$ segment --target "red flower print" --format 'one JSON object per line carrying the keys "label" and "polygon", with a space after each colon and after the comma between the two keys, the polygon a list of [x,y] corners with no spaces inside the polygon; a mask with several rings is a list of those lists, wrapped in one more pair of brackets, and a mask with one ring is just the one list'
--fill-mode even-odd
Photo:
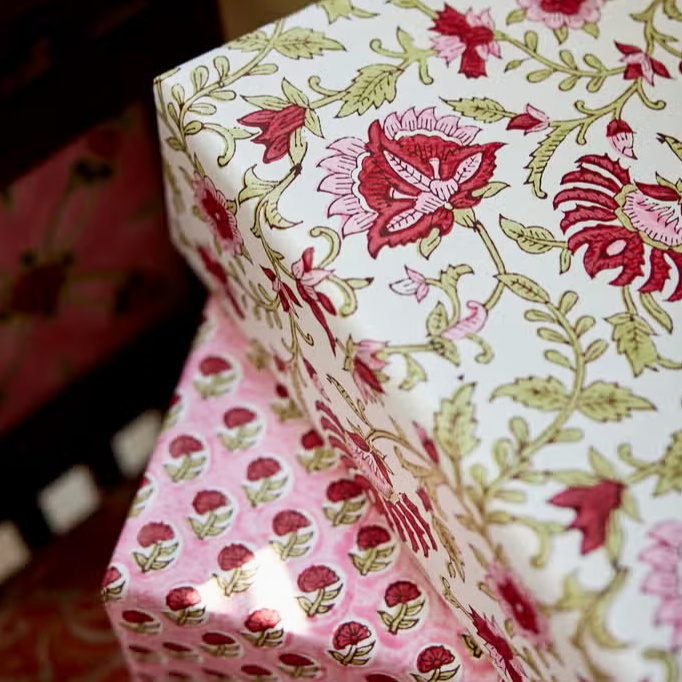
{"label": "red flower print", "polygon": [[363,400],[367,402],[376,402],[375,395],[384,393],[379,379],[384,377],[381,373],[387,363],[377,355],[385,349],[387,343],[370,340],[363,340],[356,344],[349,339],[347,349],[346,367],[351,371],[353,379]]}
{"label": "red flower print", "polygon": [[118,568],[114,566],[110,566],[105,572],[102,582],[102,587],[106,587],[120,579],[122,576]]}
{"label": "red flower print", "polygon": [[223,416],[223,422],[228,429],[238,428],[246,425],[254,421],[257,417],[255,412],[247,408],[237,407],[238,408],[233,408],[225,412]]}
{"label": "red flower print", "polygon": [[523,635],[536,646],[546,648],[551,644],[546,617],[540,611],[535,601],[528,590],[511,571],[496,563],[489,566],[485,581],[494,591],[498,595],[498,600],[506,616],[512,620]]}
{"label": "red flower print", "polygon": [[326,492],[327,499],[334,503],[344,501],[362,495],[364,491],[358,484],[351,480],[347,479],[342,479],[333,482],[328,485]]}
{"label": "red flower print", "polygon": [[243,238],[238,228],[235,212],[237,206],[233,201],[228,202],[223,193],[217,190],[211,179],[207,176],[202,177],[197,171],[194,176],[193,185],[195,201],[203,218],[211,227],[218,243],[232,255],[237,255],[242,253]]}
{"label": "red flower print", "polygon": [[323,446],[324,442],[318,432],[314,430],[310,430],[303,435],[301,439],[301,444],[304,449],[311,450]]}
{"label": "red flower print", "polygon": [[285,665],[296,667],[303,667],[313,665],[314,663],[312,660],[304,656],[294,653],[286,653],[279,656],[279,660]]}
{"label": "red flower print", "polygon": [[322,292],[317,291],[316,287],[330,275],[332,271],[313,267],[313,247],[305,249],[300,259],[292,264],[291,272],[296,281],[297,290],[302,300],[308,304],[314,316],[326,332],[333,354],[336,354],[336,344],[334,336],[329,327],[323,310],[332,315],[336,315],[336,310],[330,299]]}
{"label": "red flower print", "polygon": [[455,659],[454,655],[444,646],[430,646],[419,653],[417,660],[417,668],[420,673],[429,673],[436,669],[451,664]]}
{"label": "red flower print", "polygon": [[203,667],[202,672],[206,675],[216,680],[220,680],[226,682],[230,682],[234,679],[232,676],[226,673],[219,671]]}
{"label": "red flower print", "polygon": [[198,452],[202,451],[204,448],[203,444],[197,439],[188,435],[180,435],[172,440],[169,446],[169,453],[172,458],[178,458]]}
{"label": "red flower print", "polygon": [[277,611],[269,609],[260,609],[250,614],[244,622],[245,626],[251,633],[262,632],[275,627],[281,622],[281,616]]}
{"label": "red flower print", "polygon": [[309,378],[317,390],[322,396],[325,400],[329,401],[329,398],[322,384],[316,371],[309,361],[305,358],[303,358],[303,363]]}
{"label": "red flower print", "polygon": [[671,78],[670,73],[663,63],[653,58],[635,46],[615,42],[616,47],[622,53],[621,61],[627,65],[623,76],[625,80],[634,80],[638,78],[642,78],[647,81],[650,85],[654,85],[654,74],[666,78]]}
{"label": "red flower print", "polygon": [[275,392],[278,397],[283,399],[287,398],[289,394],[288,390],[285,386],[281,384],[277,384],[275,388]]}
{"label": "red flower print", "polygon": [[418,495],[426,512],[429,513],[433,510],[433,504],[428,494],[424,488],[420,487],[417,491],[417,495]]}
{"label": "red flower print", "polygon": [[384,495],[390,495],[392,489],[390,484],[392,484],[388,468],[382,455],[359,434],[351,432],[346,432],[347,452],[351,459],[354,466]]}
{"label": "red flower print", "polygon": [[542,111],[527,103],[525,109],[525,113],[517,115],[511,118],[507,125],[507,130],[520,130],[524,131],[524,135],[535,132],[539,132],[549,127],[549,117]]}
{"label": "red flower print", "polygon": [[[284,312],[288,313],[292,309],[291,305],[293,304],[300,307],[301,305],[290,286],[280,279],[271,269],[262,267],[263,272],[270,281],[273,289],[279,298]],[[297,314],[294,308],[293,313]]]}
{"label": "red flower print", "polygon": [[149,654],[153,653],[151,649],[147,647],[140,645],[135,644],[131,644],[127,646],[131,652],[139,654]]}
{"label": "red flower print", "polygon": [[523,682],[524,678],[524,673],[522,667],[515,657],[512,649],[506,638],[498,628],[494,618],[489,619],[485,616],[479,615],[475,610],[471,609],[472,622],[477,631],[477,635],[484,641],[488,653],[493,661],[501,671],[504,671],[512,682]]}
{"label": "red flower print", "polygon": [[178,671],[169,671],[167,674],[170,678],[183,681],[191,682],[192,678],[190,674],[184,672]]}
{"label": "red flower print", "polygon": [[164,642],[162,645],[164,648],[175,653],[187,653],[192,651],[192,648],[183,644],[172,642]]}
{"label": "red flower print", "polygon": [[245,674],[258,677],[269,676],[271,675],[270,671],[267,669],[255,664],[246,664],[241,667],[241,671]]}
{"label": "red flower print", "polygon": [[258,458],[250,463],[247,468],[247,479],[252,482],[271,477],[277,474],[281,470],[281,466],[275,459],[265,457],[267,458]]}
{"label": "red flower print", "polygon": [[333,636],[333,645],[335,649],[340,650],[349,646],[353,646],[370,637],[372,632],[364,625],[355,621],[349,621],[340,625],[336,630]]}
{"label": "red flower print", "polygon": [[310,522],[306,516],[295,510],[286,510],[277,513],[273,520],[273,529],[276,535],[281,536],[294,532],[302,528],[310,526]]}
{"label": "red flower print", "polygon": [[399,682],[396,678],[380,673],[371,673],[365,677],[366,682]]}
{"label": "red flower print", "polygon": [[399,604],[405,604],[420,597],[421,593],[418,587],[414,583],[407,581],[398,581],[393,583],[386,589],[384,597],[386,603],[388,607],[393,607]]}
{"label": "red flower print", "polygon": [[471,8],[465,15],[447,5],[439,12],[434,22],[433,30],[439,35],[432,38],[432,46],[438,56],[444,59],[448,64],[456,58],[461,57],[459,73],[464,74],[468,78],[476,78],[486,75],[485,60],[491,55],[499,58],[501,55],[499,45],[494,39],[494,24],[488,10],[476,14]]}
{"label": "red flower print", "polygon": [[222,549],[218,556],[218,563],[222,571],[229,571],[242,566],[255,558],[253,553],[245,545],[236,543],[227,546]]}
{"label": "red flower print", "polygon": [[142,477],[139,484],[138,489],[139,490],[151,484],[151,480],[146,474],[142,476]]}
{"label": "red flower print", "polygon": [[169,591],[166,597],[166,603],[171,611],[177,611],[195,606],[201,602],[201,596],[197,590],[191,587],[179,587]]}
{"label": "red flower print", "polygon": [[158,543],[172,540],[175,536],[173,529],[169,525],[158,522],[152,522],[143,526],[138,533],[137,538],[137,542],[141,547],[146,548]]}
{"label": "red flower print", "polygon": [[606,135],[607,139],[612,147],[617,153],[632,159],[636,159],[633,148],[634,142],[634,134],[631,128],[627,122],[621,119],[613,119],[608,123]]}
{"label": "red flower print", "polygon": [[339,576],[331,569],[322,565],[313,565],[305,569],[298,577],[297,583],[300,590],[307,593],[326,588],[339,581]]}
{"label": "red flower print", "polygon": [[356,541],[359,548],[363,550],[371,549],[388,542],[391,540],[391,536],[387,530],[380,526],[374,525],[362,527],[357,535]]}
{"label": "red flower print", "polygon": [[227,499],[225,495],[218,491],[200,491],[195,496],[192,504],[197,514],[202,515],[215,510],[226,505],[227,503]]}
{"label": "red flower print", "polygon": [[549,499],[550,504],[560,507],[571,508],[575,510],[576,516],[568,528],[581,530],[583,536],[581,547],[581,553],[585,555],[603,546],[606,540],[606,531],[612,513],[620,507],[624,485],[618,481],[604,480],[594,486],[579,486],[571,487]]}
{"label": "red flower print", "polygon": [[204,268],[222,287],[225,294],[238,316],[243,319],[244,315],[242,308],[238,301],[230,279],[228,274],[220,263],[215,259],[207,248],[197,244],[197,252],[202,262]]}
{"label": "red flower print", "polygon": [[610,282],[614,286],[627,286],[644,273],[643,266],[648,257],[649,275],[638,287],[642,293],[661,292],[671,277],[671,264],[677,272],[678,282],[667,300],[674,301],[682,299],[682,209],[680,195],[673,185],[636,183],[631,181],[629,172],[607,156],[587,155],[578,160],[578,170],[567,173],[562,179],[562,184],[569,186],[554,197],[554,208],[566,202],[575,202],[575,207],[565,211],[561,224],[562,231],[567,232],[580,223],[588,223],[568,239],[568,247],[574,253],[585,245],[584,268],[591,278],[604,270],[620,268],[620,273]]}
{"label": "red flower print", "polygon": [[520,7],[526,10],[525,17],[531,21],[539,21],[549,28],[555,30],[563,28],[580,29],[587,23],[596,24],[600,18],[600,9],[603,4],[603,0],[517,0]]}
{"label": "red flower print", "polygon": [[413,107],[400,115],[392,113],[382,123],[375,121],[369,126],[367,143],[357,138],[344,138],[328,146],[335,154],[320,163],[329,173],[319,186],[320,190],[335,195],[336,199],[328,208],[328,216],[339,215],[343,218],[342,229],[343,236],[368,231],[368,251],[375,258],[381,249],[415,242],[436,230],[442,237],[452,230],[456,211],[473,208],[483,199],[473,193],[488,185],[496,165],[496,152],[503,144],[497,143],[474,145],[473,140],[480,131],[479,127],[460,125],[459,117],[452,115],[437,117],[434,108],[417,111]]}
{"label": "red flower print", "polygon": [[278,110],[263,109],[251,113],[237,120],[240,124],[251,127],[257,127],[262,131],[251,141],[265,146],[263,161],[269,163],[280,159],[288,154],[290,135],[296,130],[303,127],[307,110],[300,106],[292,104]]}
{"label": "red flower print", "polygon": [[400,295],[407,296],[414,296],[420,304],[427,296],[431,285],[426,281],[426,277],[421,273],[404,265],[407,276],[405,279],[399,280],[390,284],[391,290]]}
{"label": "red flower print", "polygon": [[209,632],[202,635],[202,641],[206,644],[210,646],[224,646],[233,645],[235,642],[234,638],[228,635],[218,632]]}
{"label": "red flower print", "polygon": [[122,612],[122,618],[125,622],[133,624],[142,624],[152,622],[154,621],[154,617],[149,614],[142,611],[131,609],[133,610],[126,610]]}
{"label": "red flower print", "polygon": [[199,370],[201,374],[208,377],[217,374],[228,371],[232,369],[232,364],[223,358],[218,356],[210,356],[203,359],[202,360],[199,365]]}
{"label": "red flower print", "polygon": [[416,422],[412,422],[417,433],[423,448],[431,460],[437,465],[439,461],[439,456],[433,440],[422,426]]}

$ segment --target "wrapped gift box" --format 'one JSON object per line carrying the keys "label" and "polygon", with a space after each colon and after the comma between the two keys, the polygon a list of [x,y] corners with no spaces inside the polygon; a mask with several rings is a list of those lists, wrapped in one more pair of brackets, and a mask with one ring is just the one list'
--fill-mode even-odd
{"label": "wrapped gift box", "polygon": [[122,533],[102,588],[108,611],[135,679],[240,680],[315,679],[378,682],[462,679],[474,682],[491,682],[498,678],[490,663],[421,574],[415,572],[410,557],[370,503],[362,485],[347,475],[337,456],[301,416],[289,393],[263,366],[272,362],[259,344],[250,344],[212,301],[180,381],[177,396]]}
{"label": "wrapped gift box", "polygon": [[241,326],[278,354],[282,381],[326,439],[370,485],[369,496],[441,593],[509,680],[676,680],[682,645],[680,476],[682,246],[679,3],[665,1],[636,8],[593,0],[553,5],[537,0],[506,0],[473,9],[439,0],[325,1],[232,42],[158,78],[156,94],[163,153],[175,180],[166,183],[170,207],[181,198],[187,208],[171,210],[172,236],[210,287],[221,295]]}

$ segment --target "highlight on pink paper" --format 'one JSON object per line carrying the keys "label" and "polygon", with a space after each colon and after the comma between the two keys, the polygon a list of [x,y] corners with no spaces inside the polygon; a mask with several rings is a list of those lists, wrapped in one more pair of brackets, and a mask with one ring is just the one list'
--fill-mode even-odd
{"label": "highlight on pink paper", "polygon": [[[306,421],[294,415],[289,394],[265,368],[274,360],[257,344],[251,344],[211,300],[179,385],[175,400],[105,576],[101,590],[133,675],[142,682],[158,678],[195,681],[312,679],[368,682],[461,680],[465,682],[492,682],[498,678],[485,654],[419,572],[383,518],[370,504],[365,493]],[[218,382],[221,390],[206,390],[207,382]]]}

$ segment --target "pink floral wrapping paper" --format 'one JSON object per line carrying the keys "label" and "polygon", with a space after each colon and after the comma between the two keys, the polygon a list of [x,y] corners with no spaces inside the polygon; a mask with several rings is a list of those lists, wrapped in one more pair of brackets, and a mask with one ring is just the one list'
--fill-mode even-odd
{"label": "pink floral wrapping paper", "polygon": [[104,579],[103,596],[135,680],[261,680],[309,679],[377,682],[461,679],[465,682],[492,682],[498,678],[484,653],[477,648],[423,576],[415,575],[411,559],[370,503],[362,487],[348,476],[335,453],[325,447],[318,433],[299,417],[286,389],[262,366],[268,359],[253,348],[213,301],[209,304],[193,350],[188,359],[165,427],[142,483]]}
{"label": "pink floral wrapping paper", "polygon": [[374,504],[507,680],[672,682],[678,680],[682,643],[682,413],[681,409],[682,129],[679,116],[682,15],[678,1],[506,0],[472,7],[442,0],[324,0],[304,11],[239,39],[158,78],[155,87],[163,153],[176,181],[166,183],[169,206],[181,198],[188,208],[171,212],[172,238],[250,336],[278,354],[282,382],[363,484]]}
{"label": "pink floral wrapping paper", "polygon": [[57,152],[5,189],[0,200],[0,432],[58,393],[68,383],[104,359],[164,315],[185,296],[182,262],[168,245],[162,209],[162,189],[158,178],[157,159],[149,123],[140,105],[133,105],[115,120],[97,126]]}

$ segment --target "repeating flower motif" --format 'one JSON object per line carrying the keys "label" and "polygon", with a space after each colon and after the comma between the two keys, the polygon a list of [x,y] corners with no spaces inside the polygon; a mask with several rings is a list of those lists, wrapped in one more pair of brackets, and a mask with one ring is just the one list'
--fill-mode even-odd
{"label": "repeating flower motif", "polygon": [[229,597],[233,594],[246,591],[251,585],[257,570],[256,565],[249,568],[245,567],[254,561],[255,557],[252,551],[242,543],[234,543],[224,547],[218,555],[217,562],[220,570],[228,574],[228,576],[214,575],[217,582],[225,597]]}
{"label": "repeating flower motif", "polygon": [[220,285],[222,292],[230,302],[235,312],[239,318],[244,318],[244,313],[242,307],[239,302],[230,277],[227,272],[223,267],[212,255],[210,251],[207,247],[197,244],[196,249],[204,269],[216,283]]}
{"label": "repeating flower motif", "polygon": [[432,107],[418,112],[413,107],[402,114],[390,114],[381,125],[377,120],[369,126],[367,143],[357,138],[344,138],[328,146],[335,153],[320,163],[329,173],[318,188],[337,197],[327,210],[330,216],[341,215],[343,235],[367,231],[369,253],[375,258],[384,246],[394,247],[417,241],[433,232],[443,237],[453,229],[456,210],[470,209],[480,203],[481,197],[474,192],[485,187],[493,175],[496,153],[502,143],[472,144],[481,128],[461,125],[459,117],[452,115],[438,117]]}
{"label": "repeating flower motif", "polygon": [[625,80],[633,80],[641,78],[647,81],[650,85],[654,85],[654,75],[666,78],[671,78],[670,73],[663,63],[651,57],[639,48],[634,46],[616,42],[615,44],[617,48],[622,54],[621,61],[627,65],[623,76]]}
{"label": "repeating flower motif", "polygon": [[253,612],[244,620],[244,626],[248,632],[242,632],[242,635],[255,646],[277,647],[283,643],[284,632],[282,628],[276,629],[281,621],[281,615],[275,610],[264,608]]}
{"label": "repeating flower motif", "polygon": [[191,647],[181,643],[175,642],[163,642],[162,647],[165,653],[171,658],[182,659],[197,660],[199,657],[198,653]]}
{"label": "repeating flower motif", "polygon": [[395,293],[406,296],[410,296],[414,295],[420,304],[428,294],[430,285],[426,280],[425,276],[412,268],[405,266],[407,278],[391,283],[390,287]]}
{"label": "repeating flower motif", "polygon": [[246,664],[241,667],[241,672],[257,682],[267,682],[276,679],[270,670],[257,664]]}
{"label": "repeating flower motif", "polygon": [[392,557],[395,551],[395,543],[390,533],[383,527],[376,525],[369,525],[361,528],[357,533],[356,542],[359,552],[351,552],[350,557],[353,565],[361,576],[365,576],[371,573],[386,570],[392,563]]}
{"label": "repeating flower motif", "polygon": [[295,510],[284,510],[277,513],[273,519],[272,527],[276,536],[281,537],[287,536],[284,542],[270,540],[270,545],[276,552],[281,560],[285,561],[290,558],[300,557],[307,553],[312,547],[311,541],[315,535],[313,530],[303,533],[297,531],[313,526],[311,522],[305,514]]}
{"label": "repeating flower motif", "polygon": [[136,609],[126,609],[121,614],[121,618],[120,625],[130,631],[140,634],[155,634],[159,632],[160,628],[160,624],[156,618],[150,613]]}
{"label": "repeating flower motif", "polygon": [[271,457],[259,457],[249,463],[246,473],[247,481],[256,485],[243,484],[242,487],[250,504],[254,508],[262,504],[274,501],[282,496],[288,477],[282,470],[281,464],[275,459]]}
{"label": "repeating flower motif", "polygon": [[401,580],[390,584],[386,589],[384,595],[384,602],[391,611],[379,610],[377,611],[388,632],[396,636],[400,631],[414,628],[419,622],[418,614],[423,610],[425,603],[422,593],[418,586],[410,581]]}
{"label": "repeating flower motif", "polygon": [[[369,657],[376,644],[376,640],[372,638],[372,631],[365,625],[356,621],[347,621],[337,627],[333,636],[333,649],[328,652],[332,658],[342,665],[347,666],[351,665],[355,666],[366,665],[369,661]],[[357,646],[370,639],[370,642]]]}
{"label": "repeating flower motif", "polygon": [[165,569],[173,562],[176,557],[180,542],[173,542],[176,537],[175,532],[170,525],[159,522],[151,522],[144,525],[137,534],[137,542],[142,549],[147,551],[136,551],[131,554],[141,573]]}
{"label": "repeating flower motif", "polygon": [[195,535],[199,539],[218,536],[228,528],[234,513],[231,500],[222,492],[214,490],[204,490],[197,492],[192,502],[193,509],[202,519],[189,516],[187,520]]}
{"label": "repeating flower motif", "polygon": [[[648,259],[649,275],[639,288],[644,293],[661,292],[670,278],[671,265],[682,275],[682,230],[681,195],[672,183],[652,184],[633,182],[628,171],[607,156],[588,155],[578,159],[578,170],[567,173],[562,179],[562,184],[568,186],[554,198],[554,206],[558,207],[567,202],[575,202],[575,207],[565,212],[561,225],[562,231],[567,232],[580,223],[590,223],[568,238],[568,248],[574,252],[585,246],[584,265],[588,274],[593,277],[603,270],[620,268],[620,272],[610,284],[621,287],[628,285],[644,274],[643,266]],[[682,298],[682,276],[668,298],[671,302]]]}
{"label": "repeating flower motif", "polygon": [[379,356],[386,347],[387,343],[370,340],[362,340],[356,344],[350,337],[346,344],[346,355],[345,368],[350,371],[356,386],[364,402],[376,402],[377,396],[384,393],[381,383],[387,378],[382,371],[387,363]]}
{"label": "repeating flower motif", "polygon": [[155,489],[155,480],[148,474],[144,474],[141,479],[129,512],[129,517],[135,517],[140,515],[149,504],[154,493]]}
{"label": "repeating flower motif", "polygon": [[431,674],[429,678],[425,678],[420,675],[413,674],[414,679],[418,682],[437,682],[441,680],[453,679],[460,666],[446,670],[442,669],[454,662],[455,658],[451,651],[442,645],[434,645],[428,647],[420,652],[416,662],[416,666],[419,673]]}
{"label": "repeating flower motif", "polygon": [[493,616],[490,620],[487,616],[478,614],[475,610],[471,609],[472,622],[488,653],[494,664],[513,682],[523,682],[525,675],[522,665],[516,657],[506,637],[499,629]]}
{"label": "repeating flower motif", "polygon": [[173,438],[168,447],[169,457],[177,463],[164,463],[164,468],[173,483],[177,483],[195,478],[201,474],[208,459],[206,447],[202,441],[195,437],[188,434],[182,434]]}
{"label": "repeating flower motif", "polygon": [[273,289],[279,300],[285,313],[291,312],[297,316],[296,308],[291,306],[301,307],[300,302],[289,285],[279,277],[269,268],[262,267],[263,272],[270,281]]}
{"label": "repeating flower motif", "polygon": [[471,9],[464,14],[446,4],[444,9],[439,12],[434,22],[433,30],[437,35],[432,38],[432,45],[437,54],[449,64],[453,60],[461,57],[459,72],[469,78],[476,78],[487,75],[485,63],[489,56],[500,58],[501,54],[499,45],[494,38],[494,24],[488,9],[477,14]]}
{"label": "repeating flower motif", "polygon": [[165,616],[180,626],[198,625],[205,620],[206,614],[206,607],[201,605],[202,599],[201,595],[194,587],[188,586],[181,586],[170,590],[166,596],[166,604],[169,610],[164,613]]}
{"label": "repeating flower motif", "polygon": [[236,216],[236,204],[232,201],[228,201],[222,192],[217,190],[212,180],[207,176],[202,177],[199,173],[195,173],[193,183],[195,201],[203,218],[211,227],[214,234],[216,245],[219,250],[225,249],[230,255],[236,256],[242,254],[243,238],[238,228]]}
{"label": "repeating flower motif", "polygon": [[224,357],[212,355],[203,358],[198,365],[199,377],[194,382],[194,387],[203,399],[212,398],[226,393],[232,389],[237,376],[232,363]]}
{"label": "repeating flower motif", "polygon": [[326,491],[326,497],[333,505],[326,505],[323,509],[325,516],[331,523],[333,527],[344,524],[352,524],[361,518],[367,503],[363,488],[351,479],[341,479],[328,484]]}
{"label": "repeating flower motif", "polygon": [[541,132],[549,127],[549,117],[541,110],[527,103],[525,109],[525,113],[511,117],[507,125],[507,130],[522,130],[525,135],[530,133]]}
{"label": "repeating flower motif", "polygon": [[115,565],[111,565],[106,570],[102,580],[100,594],[103,602],[120,600],[123,597],[127,582],[119,567]]}
{"label": "repeating flower motif", "polygon": [[221,658],[234,658],[240,655],[241,651],[241,647],[232,636],[225,633],[213,631],[210,631],[203,634],[201,638],[202,642],[201,648],[205,652],[214,657]]}
{"label": "repeating flower motif", "polygon": [[289,677],[296,678],[314,678],[320,670],[320,666],[315,661],[308,657],[297,653],[284,653],[279,656],[279,659],[282,664],[281,668]]}
{"label": "repeating flower motif", "polygon": [[290,104],[278,110],[266,109],[253,112],[237,120],[243,125],[260,128],[261,132],[251,141],[265,146],[263,161],[269,163],[280,159],[288,154],[290,137],[294,131],[303,127],[306,115],[306,109],[294,104]]}
{"label": "repeating flower motif", "polygon": [[595,24],[599,22],[603,0],[517,0],[520,7],[524,9],[526,20],[542,22],[548,28],[556,30],[562,28],[577,29],[583,28],[586,23]]}
{"label": "repeating flower motif", "polygon": [[227,433],[220,433],[219,438],[226,449],[231,452],[235,452],[248,449],[254,446],[262,434],[262,428],[259,422],[258,415],[253,409],[245,407],[233,407],[225,412],[223,416],[223,422],[228,431]]}
{"label": "repeating flower motif", "polygon": [[296,597],[299,605],[309,619],[328,612],[334,607],[334,601],[339,595],[342,588],[340,584],[332,589],[328,589],[340,581],[339,576],[329,567],[322,565],[312,565],[307,568],[298,576],[297,583],[299,590],[307,594],[316,593],[312,599],[305,596]]}
{"label": "repeating flower motif", "polygon": [[642,592],[659,597],[660,603],[655,614],[655,625],[667,625],[672,629],[671,648],[674,652],[682,651],[682,522],[677,520],[667,520],[657,524],[647,533],[654,543],[640,554],[639,559],[650,566],[650,571],[642,586]]}
{"label": "repeating flower motif", "polygon": [[613,149],[619,154],[632,159],[636,159],[634,151],[634,134],[629,124],[625,121],[621,119],[613,119],[608,123],[606,135],[609,142]]}
{"label": "repeating flower motif", "polygon": [[335,465],[337,458],[332,449],[326,447],[324,441],[320,435],[316,430],[312,429],[304,434],[301,438],[301,445],[306,452],[303,454],[297,454],[297,460],[302,467],[309,473],[313,473],[331,468]]}

